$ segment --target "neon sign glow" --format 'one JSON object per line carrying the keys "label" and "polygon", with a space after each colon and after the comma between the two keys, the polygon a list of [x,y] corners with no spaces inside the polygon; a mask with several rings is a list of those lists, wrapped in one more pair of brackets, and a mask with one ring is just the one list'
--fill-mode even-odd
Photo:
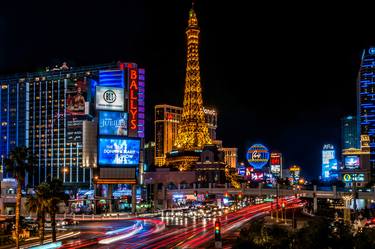
{"label": "neon sign glow", "polygon": [[129,91],[129,111],[130,115],[129,122],[129,136],[136,137],[138,136],[138,73],[136,69],[129,69],[130,78]]}

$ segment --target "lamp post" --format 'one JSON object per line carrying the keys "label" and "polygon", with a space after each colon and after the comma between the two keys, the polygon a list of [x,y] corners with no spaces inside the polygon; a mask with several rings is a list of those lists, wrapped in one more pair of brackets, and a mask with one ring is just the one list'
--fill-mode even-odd
{"label": "lamp post", "polygon": [[349,223],[351,222],[350,215],[350,202],[353,198],[352,194],[344,194],[342,197],[342,198],[344,201],[344,222]]}
{"label": "lamp post", "polygon": [[279,222],[278,216],[279,204],[279,179],[278,177],[276,184],[276,222]]}
{"label": "lamp post", "polygon": [[[152,182],[152,178],[150,178],[149,186],[148,185],[146,189],[147,193],[146,193],[147,195],[147,202],[150,206],[151,208],[151,194]],[[149,188],[149,191],[148,189]]]}
{"label": "lamp post", "polygon": [[356,179],[358,175],[357,173],[355,176],[356,177],[352,177],[353,179],[352,187],[353,195],[353,205],[354,213],[356,216],[357,205],[356,201],[357,195],[357,188],[356,188],[357,186]]}
{"label": "lamp post", "polygon": [[66,177],[67,171],[68,173],[68,169],[69,168],[65,167],[63,169],[63,181],[65,184]]}

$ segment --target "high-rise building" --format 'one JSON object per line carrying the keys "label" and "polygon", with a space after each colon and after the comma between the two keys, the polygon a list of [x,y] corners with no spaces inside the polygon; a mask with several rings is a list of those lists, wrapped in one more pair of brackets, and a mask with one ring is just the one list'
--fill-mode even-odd
{"label": "high-rise building", "polygon": [[359,149],[360,147],[360,136],[357,122],[357,118],[354,116],[346,116],[341,119],[341,126],[342,138],[341,136],[342,142],[342,149],[356,148]]}
{"label": "high-rise building", "polygon": [[357,98],[358,102],[357,107],[358,123],[359,121],[361,135],[369,135],[370,155],[371,177],[375,180],[375,113],[375,65],[375,47],[373,47],[364,50],[362,56],[361,64],[358,76],[357,87]]}
{"label": "high-rise building", "polygon": [[[96,160],[87,160],[83,156],[93,149],[84,148],[84,144],[91,144],[92,137],[85,135],[85,130],[96,136],[96,126],[91,123],[96,120],[95,101],[95,95],[96,87],[99,81],[118,82],[122,84],[127,80],[124,75],[124,65],[135,68],[138,66],[134,63],[115,63],[73,68],[69,67],[64,63],[61,67],[49,68],[46,71],[13,75],[0,78],[1,87],[0,92],[0,102],[1,110],[0,121],[1,125],[0,130],[1,137],[0,152],[2,158],[7,157],[10,151],[17,146],[28,146],[35,157],[34,172],[28,176],[26,180],[27,184],[34,186],[41,182],[56,178],[63,180],[64,184],[76,187],[88,187],[93,177],[91,168],[96,166]],[[137,121],[137,132],[143,136],[143,114],[138,114]],[[143,95],[139,97],[139,102],[143,102]],[[138,130],[142,125],[142,131]]]}
{"label": "high-rise building", "polygon": [[[330,144],[326,144],[323,146],[322,155],[322,175],[321,175],[323,179],[327,179],[330,178],[330,171],[332,170],[331,166],[334,165],[331,163],[330,165],[330,160],[335,159],[336,159],[334,146]],[[337,171],[337,168],[336,169]]]}
{"label": "high-rise building", "polygon": [[237,164],[237,148],[221,148],[220,151],[221,149],[224,153],[224,162],[231,168],[236,168]]}
{"label": "high-rise building", "polygon": [[210,137],[212,142],[215,140],[216,140],[216,136],[217,120],[217,113],[215,109],[211,108],[207,108],[203,107],[205,118],[206,123],[207,125],[209,136]]}
{"label": "high-rise building", "polygon": [[[163,104],[164,105],[156,105],[155,108],[155,166],[163,166],[166,161],[166,154],[172,151],[175,143],[178,132],[178,126],[181,120],[183,108],[175,106]],[[204,108],[205,118],[208,128],[209,133],[212,140],[216,140],[217,117],[217,113],[215,109],[209,108]]]}
{"label": "high-rise building", "polygon": [[155,108],[155,166],[161,166],[165,164],[166,154],[173,150],[172,149],[176,139],[178,130],[178,125],[181,119],[182,109],[183,108],[179,107],[168,105],[156,105]]}

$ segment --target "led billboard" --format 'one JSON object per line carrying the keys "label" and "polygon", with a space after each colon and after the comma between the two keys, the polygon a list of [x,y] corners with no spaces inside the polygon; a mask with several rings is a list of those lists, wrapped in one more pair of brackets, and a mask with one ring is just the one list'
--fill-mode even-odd
{"label": "led billboard", "polygon": [[360,160],[359,156],[346,156],[344,160],[344,162],[345,168],[350,169],[356,169],[360,167]]}
{"label": "led billboard", "polygon": [[98,153],[98,161],[100,166],[106,166],[117,167],[135,165],[139,165],[140,147],[140,140],[127,139],[123,138],[99,138]]}
{"label": "led billboard", "polygon": [[124,89],[122,88],[108,87],[100,86],[96,86],[96,109],[98,110],[119,111],[124,111],[125,106],[124,95]]}
{"label": "led billboard", "polygon": [[246,167],[245,174],[245,176],[250,177],[251,176],[251,172],[255,171],[254,170],[254,168],[250,167]]}
{"label": "led billboard", "polygon": [[99,135],[110,135],[127,136],[127,123],[128,117],[126,112],[114,112],[102,111],[100,112],[99,113]]}
{"label": "led billboard", "polygon": [[239,167],[237,173],[239,174],[237,175],[244,176],[245,175],[246,169],[245,167]]}
{"label": "led billboard", "polygon": [[281,172],[281,168],[282,162],[281,153],[271,153],[270,158],[270,165],[271,173],[276,174],[280,174]]}
{"label": "led billboard", "polygon": [[346,182],[351,182],[355,181],[357,182],[361,182],[365,181],[365,178],[363,173],[358,173],[360,174],[353,173],[355,174],[344,174],[342,178],[343,181]]}
{"label": "led billboard", "polygon": [[275,174],[279,174],[281,171],[281,165],[271,165],[271,173]]}
{"label": "led billboard", "polygon": [[263,181],[264,176],[263,172],[252,172],[251,175],[251,180],[254,181]]}

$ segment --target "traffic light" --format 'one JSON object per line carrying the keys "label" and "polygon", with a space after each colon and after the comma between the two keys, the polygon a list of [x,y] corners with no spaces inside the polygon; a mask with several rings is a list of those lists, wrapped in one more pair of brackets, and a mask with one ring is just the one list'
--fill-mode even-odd
{"label": "traffic light", "polygon": [[221,241],[221,225],[220,221],[216,221],[215,224],[215,232],[214,230],[215,236],[215,241]]}
{"label": "traffic light", "polygon": [[242,195],[241,191],[238,195],[238,198],[241,199],[242,199]]}
{"label": "traffic light", "polygon": [[285,206],[285,202],[282,202],[282,207],[284,210]]}
{"label": "traffic light", "polygon": [[197,197],[197,191],[194,191],[194,197]]}
{"label": "traffic light", "polygon": [[206,190],[205,198],[208,198],[209,196],[208,190],[207,192]]}
{"label": "traffic light", "polygon": [[229,196],[228,192],[225,192],[225,197],[227,198]]}

